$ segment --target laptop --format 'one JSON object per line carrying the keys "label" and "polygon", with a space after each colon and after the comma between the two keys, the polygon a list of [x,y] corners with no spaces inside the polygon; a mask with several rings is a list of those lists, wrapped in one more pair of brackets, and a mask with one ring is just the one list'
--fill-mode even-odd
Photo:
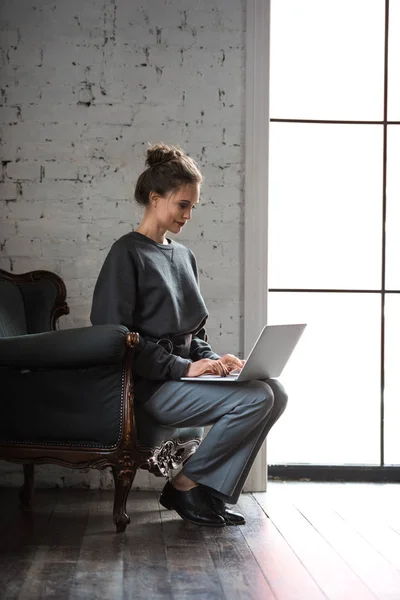
{"label": "laptop", "polygon": [[248,380],[274,378],[280,376],[304,331],[306,324],[287,324],[283,325],[268,325],[264,326],[249,355],[245,364],[241,370],[237,369],[225,377],[218,375],[201,375],[197,377],[182,377],[181,380],[202,382],[206,381],[219,382],[243,382]]}

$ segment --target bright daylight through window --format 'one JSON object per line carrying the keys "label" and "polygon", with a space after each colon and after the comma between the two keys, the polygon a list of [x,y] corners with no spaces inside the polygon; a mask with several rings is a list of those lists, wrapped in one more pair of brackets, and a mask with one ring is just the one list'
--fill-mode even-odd
{"label": "bright daylight through window", "polygon": [[280,423],[268,438],[268,464],[353,465],[400,465],[400,354],[399,350],[400,328],[400,171],[398,164],[400,153],[400,0],[271,0],[269,211],[268,323],[307,322],[308,327],[281,379],[289,394],[290,404]]}

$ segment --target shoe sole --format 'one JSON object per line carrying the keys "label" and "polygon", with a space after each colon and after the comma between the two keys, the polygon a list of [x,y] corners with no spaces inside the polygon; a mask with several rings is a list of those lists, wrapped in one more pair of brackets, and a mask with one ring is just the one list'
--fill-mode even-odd
{"label": "shoe sole", "polygon": [[178,510],[167,503],[165,502],[160,498],[159,502],[162,506],[168,510],[175,510],[180,517],[185,521],[193,524],[199,526],[203,526],[219,528],[223,527],[227,524],[226,523],[225,521],[219,524],[207,523],[200,523],[196,521],[193,521],[182,515]]}
{"label": "shoe sole", "polygon": [[240,522],[234,522],[228,519],[225,519],[224,517],[225,523],[228,526],[236,526],[245,525],[246,523],[246,521],[245,520]]}

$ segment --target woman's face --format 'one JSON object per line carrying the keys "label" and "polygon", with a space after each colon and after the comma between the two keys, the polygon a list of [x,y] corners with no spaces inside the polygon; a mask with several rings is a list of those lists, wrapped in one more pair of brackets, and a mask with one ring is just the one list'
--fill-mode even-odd
{"label": "woman's face", "polygon": [[155,207],[158,224],[161,228],[175,233],[180,233],[186,222],[190,220],[192,216],[192,210],[199,203],[200,189],[200,184],[188,184],[171,193],[164,197],[158,197]]}

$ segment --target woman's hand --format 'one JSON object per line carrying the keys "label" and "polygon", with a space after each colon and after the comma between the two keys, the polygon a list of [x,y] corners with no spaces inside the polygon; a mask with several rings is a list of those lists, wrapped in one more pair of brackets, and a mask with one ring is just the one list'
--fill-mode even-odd
{"label": "woman's hand", "polygon": [[225,376],[229,374],[229,371],[222,361],[222,359],[217,360],[207,359],[202,359],[191,363],[185,375],[185,376],[190,377],[196,377],[200,375],[207,374],[217,375],[221,376]]}
{"label": "woman's hand", "polygon": [[222,364],[228,369],[228,373],[236,369],[240,369],[241,370],[244,365],[246,361],[242,360],[231,354],[226,354],[219,359]]}
{"label": "woman's hand", "polygon": [[225,376],[236,369],[242,369],[246,361],[238,358],[231,354],[226,354],[217,360],[209,359],[203,359],[193,362],[189,367],[185,376],[194,377],[205,374],[210,374],[214,375]]}

